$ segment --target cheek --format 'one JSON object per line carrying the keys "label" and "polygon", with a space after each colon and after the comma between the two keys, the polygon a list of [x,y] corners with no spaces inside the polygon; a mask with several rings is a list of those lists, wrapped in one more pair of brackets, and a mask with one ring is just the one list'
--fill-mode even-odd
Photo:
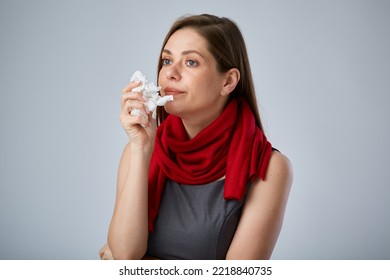
{"label": "cheek", "polygon": [[221,89],[219,80],[209,76],[199,81],[198,86],[199,92],[201,92],[211,98],[212,97],[216,97],[220,95]]}

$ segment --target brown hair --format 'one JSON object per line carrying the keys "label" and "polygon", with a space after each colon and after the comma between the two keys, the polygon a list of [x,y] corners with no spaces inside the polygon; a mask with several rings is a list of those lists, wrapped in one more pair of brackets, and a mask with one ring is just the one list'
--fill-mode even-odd
{"label": "brown hair", "polygon": [[[257,126],[263,131],[263,129],[258,109],[252,76],[245,44],[242,34],[236,24],[228,18],[205,14],[200,15],[185,16],[177,20],[172,26],[165,38],[160,53],[157,77],[162,66],[162,62],[161,58],[162,52],[167,42],[174,32],[183,28],[191,28],[207,40],[208,44],[208,49],[215,59],[217,63],[218,69],[222,74],[232,68],[237,68],[240,72],[240,80],[232,93],[230,93],[230,99],[240,96],[245,98],[253,112]],[[157,116],[158,123],[164,121],[168,114],[163,107],[158,107]]]}

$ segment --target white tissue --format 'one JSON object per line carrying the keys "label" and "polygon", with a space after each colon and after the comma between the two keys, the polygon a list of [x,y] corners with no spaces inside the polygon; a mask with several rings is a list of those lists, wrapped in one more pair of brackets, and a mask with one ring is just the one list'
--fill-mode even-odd
{"label": "white tissue", "polygon": [[[152,82],[148,82],[148,81],[143,73],[137,70],[132,76],[130,80],[132,82],[136,82],[140,81],[141,85],[131,91],[140,92],[148,99],[144,104],[151,113],[152,111],[152,118],[155,119],[156,117],[156,112],[157,106],[161,106],[165,105],[169,101],[173,101],[173,95],[167,95],[162,98],[159,94],[160,87],[158,87]],[[132,109],[130,114],[134,116],[141,116],[142,112],[138,109]]]}

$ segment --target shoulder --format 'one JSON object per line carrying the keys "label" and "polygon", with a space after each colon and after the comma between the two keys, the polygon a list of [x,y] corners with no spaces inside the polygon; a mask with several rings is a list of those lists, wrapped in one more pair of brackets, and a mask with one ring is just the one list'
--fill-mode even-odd
{"label": "shoulder", "polygon": [[280,195],[284,196],[288,196],[292,184],[293,176],[293,170],[292,165],[288,157],[278,151],[273,151],[269,161],[265,178],[255,180],[252,184],[250,189],[248,193],[248,198],[255,199],[255,200],[259,199],[263,200],[264,197],[271,196],[275,198]]}
{"label": "shoulder", "polygon": [[292,165],[288,157],[281,153],[281,152],[274,150],[271,155],[268,165],[267,171],[265,176],[264,181],[268,181],[283,180],[291,181],[293,176],[293,170]]}

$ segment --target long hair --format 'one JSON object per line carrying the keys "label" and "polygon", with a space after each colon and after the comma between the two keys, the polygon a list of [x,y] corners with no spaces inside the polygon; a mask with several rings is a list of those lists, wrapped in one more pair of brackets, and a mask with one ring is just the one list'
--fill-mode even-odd
{"label": "long hair", "polygon": [[[240,96],[246,99],[255,117],[256,125],[264,132],[260,118],[252,76],[248,57],[245,43],[242,35],[236,24],[230,19],[207,14],[201,14],[181,17],[174,23],[165,38],[160,53],[157,72],[157,78],[163,65],[161,58],[162,52],[169,38],[178,30],[184,28],[191,28],[205,39],[208,44],[208,49],[215,59],[217,63],[217,68],[220,73],[224,73],[233,68],[237,68],[240,72],[240,80],[231,94],[230,92],[229,100]],[[158,107],[157,112],[157,123],[159,124],[167,118],[168,114],[163,107]]]}

